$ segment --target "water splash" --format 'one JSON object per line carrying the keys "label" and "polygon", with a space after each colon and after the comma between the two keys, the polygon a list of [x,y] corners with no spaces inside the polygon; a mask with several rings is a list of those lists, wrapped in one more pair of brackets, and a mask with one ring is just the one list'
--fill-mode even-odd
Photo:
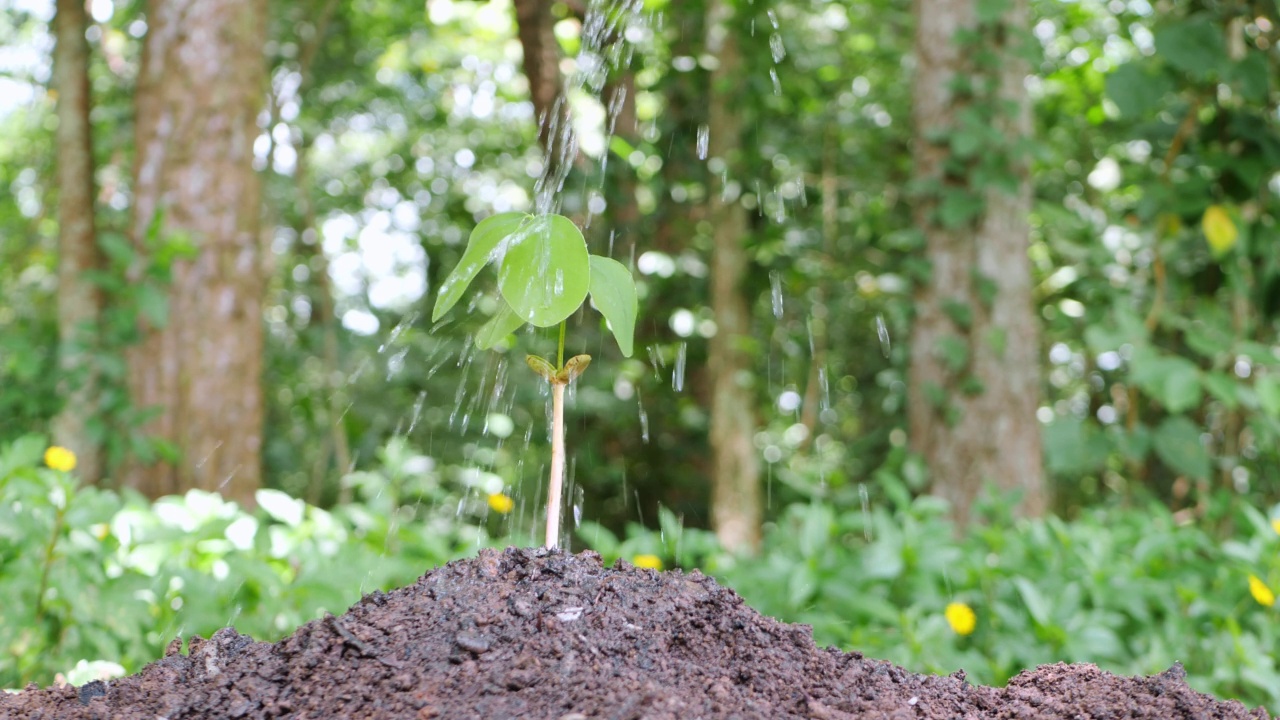
{"label": "water splash", "polygon": [[875,319],[877,333],[884,357],[888,358],[891,350],[890,335],[882,315],[877,315]]}
{"label": "water splash", "polygon": [[869,493],[865,484],[860,482],[858,487],[863,521],[863,528],[864,540],[869,543],[873,541],[873,536],[870,511],[869,506]]}
{"label": "water splash", "polygon": [[786,49],[782,38],[780,34],[775,32],[771,34],[769,41],[770,48],[773,59],[775,63],[780,63],[786,56]]}
{"label": "water splash", "polygon": [[412,433],[419,420],[421,413],[427,394],[425,390],[419,392],[415,400],[411,413],[410,420],[406,434]]}
{"label": "water splash", "polygon": [[683,392],[687,354],[687,343],[682,342],[677,345],[677,353],[672,375],[672,387],[677,392]]}
{"label": "water splash", "polygon": [[572,509],[574,521],[574,528],[578,529],[581,525],[583,517],[583,510],[585,502],[585,491],[581,485],[575,485],[573,489],[573,500]]}
{"label": "water splash", "polygon": [[648,445],[650,438],[648,416],[641,399],[639,387],[636,392],[642,442]]}
{"label": "water splash", "polygon": [[826,368],[821,366],[818,370],[818,379],[821,396],[820,397],[820,408],[823,412],[829,410],[831,406],[829,384]]}
{"label": "water splash", "polygon": [[655,344],[647,345],[647,350],[651,366],[654,372],[655,380],[661,382],[661,369],[666,367],[665,360],[661,352],[661,348]]}
{"label": "water splash", "polygon": [[780,271],[774,270],[770,272],[772,310],[775,318],[782,318],[784,311],[784,301],[782,284]]}
{"label": "water splash", "polygon": [[389,334],[387,340],[378,347],[378,352],[383,353],[392,345],[396,342],[405,331],[416,323],[419,313],[415,312],[409,313],[398,323],[393,328]]}

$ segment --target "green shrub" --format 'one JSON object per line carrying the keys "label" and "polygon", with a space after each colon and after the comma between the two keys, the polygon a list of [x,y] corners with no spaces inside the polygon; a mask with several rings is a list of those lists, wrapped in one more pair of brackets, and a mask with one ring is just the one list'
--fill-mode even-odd
{"label": "green shrub", "polygon": [[[1249,506],[1238,509],[1235,536],[1221,541],[1194,524],[1179,524],[1163,506],[1092,509],[1070,523],[1054,517],[1031,521],[1010,521],[1007,506],[987,505],[985,523],[957,540],[940,501],[926,495],[912,499],[900,484],[883,493],[898,500],[887,505],[841,509],[817,502],[792,504],[768,527],[762,557],[746,562],[720,551],[709,532],[687,529],[669,512],[663,512],[658,532],[632,525],[623,541],[601,527],[585,522],[579,536],[611,560],[653,554],[668,567],[701,568],[738,592],[758,611],[788,621],[813,625],[816,642],[883,658],[919,672],[948,673],[963,668],[972,682],[1000,685],[1023,669],[1057,661],[1090,662],[1121,674],[1153,674],[1181,661],[1195,689],[1280,711],[1280,677],[1273,652],[1280,644],[1280,609],[1250,595],[1251,574],[1274,592],[1280,585],[1280,505],[1271,510],[1271,519]],[[960,636],[949,624],[944,612],[950,603],[963,603],[975,611],[977,622],[971,634]]]}
{"label": "green shrub", "polygon": [[[673,512],[662,510],[655,530],[632,523],[623,538],[588,520],[578,528],[579,538],[611,562],[619,557],[646,566],[700,568],[736,590],[761,613],[813,626],[818,643],[856,650],[923,672],[948,673],[963,668],[974,683],[1001,684],[1022,669],[1053,661],[1090,662],[1123,674],[1153,674],[1181,661],[1193,688],[1280,711],[1280,676],[1272,652],[1280,642],[1273,592],[1280,588],[1280,505],[1265,513],[1246,506],[1235,509],[1230,537],[1218,537],[1194,523],[1180,522],[1162,506],[1095,508],[1072,520],[1014,521],[1002,503],[983,506],[984,523],[958,538],[939,500],[913,496],[895,475],[880,473],[873,496],[887,499],[846,508],[816,501],[788,504],[769,525],[763,555],[748,562],[722,551],[708,531],[686,528]],[[29,436],[0,451],[0,608],[0,688],[51,682],[58,671],[82,681],[103,669],[132,672],[157,657],[175,635],[209,634],[227,624],[262,640],[275,639],[325,612],[340,613],[364,592],[407,584],[433,566],[497,543],[531,544],[531,537],[508,535],[515,507],[498,476],[470,469],[439,468],[397,439],[381,450],[378,467],[347,476],[358,501],[328,512],[274,491],[260,491],[255,514],[199,490],[149,503],[138,495],[77,487],[73,475],[40,466],[45,440]],[[950,624],[945,609],[955,602],[973,609],[974,628]]]}
{"label": "green shrub", "polygon": [[429,569],[492,542],[482,519],[488,514],[483,489],[494,480],[470,473],[479,480],[445,483],[427,459],[394,442],[381,452],[381,468],[349,476],[359,501],[329,513],[271,489],[258,492],[258,512],[250,513],[216,495],[196,490],[150,503],[139,495],[77,486],[73,475],[41,466],[45,439],[29,435],[0,452],[0,608],[0,687],[17,687],[31,681],[45,684],[84,661],[112,661],[129,673],[160,656],[165,645],[178,634],[207,636],[228,624],[263,641],[278,638],[325,612],[341,613],[363,593],[407,584]]}

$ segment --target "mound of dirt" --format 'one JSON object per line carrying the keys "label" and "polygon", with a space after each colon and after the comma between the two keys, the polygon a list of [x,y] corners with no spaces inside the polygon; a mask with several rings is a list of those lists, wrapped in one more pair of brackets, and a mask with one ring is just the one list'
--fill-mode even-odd
{"label": "mound of dirt", "polygon": [[1124,679],[1085,665],[1054,665],[1023,673],[1002,689],[969,686],[962,672],[946,677],[917,675],[881,661],[814,646],[809,629],[761,617],[732,592],[699,573],[658,573],[621,564],[605,569],[597,555],[510,549],[435,569],[410,587],[366,596],[343,616],[312,621],[278,644],[260,643],[226,628],[207,640],[192,637],[187,655],[176,640],[163,658],[132,677],[74,688],[32,689],[0,699],[0,718],[149,720],[203,718],[486,718],[529,718],[550,720],[740,718],[1075,718],[1268,718],[1264,710],[1248,711],[1238,702],[1221,702],[1187,687],[1179,665],[1154,677]]}

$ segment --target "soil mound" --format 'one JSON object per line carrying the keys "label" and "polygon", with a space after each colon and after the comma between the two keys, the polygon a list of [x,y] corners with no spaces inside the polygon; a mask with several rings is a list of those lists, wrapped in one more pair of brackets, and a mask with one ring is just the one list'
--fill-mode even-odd
{"label": "soil mound", "polygon": [[408,718],[531,718],[539,720],[745,718],[902,718],[1268,718],[1264,710],[1248,711],[1238,702],[1221,702],[1187,687],[1179,665],[1151,678],[1123,678],[1087,665],[1054,665],[1023,673],[1003,689],[969,686],[961,672],[949,677],[917,675],[881,661],[814,646],[809,629],[761,617],[732,592],[699,573],[658,573],[621,564],[605,569],[597,555],[510,549],[435,569],[410,587],[366,596],[343,616],[312,621],[278,644],[259,643],[228,628],[208,639],[192,638],[186,655],[176,640],[163,658],[132,677],[74,688],[32,689],[0,699],[0,718],[135,720],[214,718]]}

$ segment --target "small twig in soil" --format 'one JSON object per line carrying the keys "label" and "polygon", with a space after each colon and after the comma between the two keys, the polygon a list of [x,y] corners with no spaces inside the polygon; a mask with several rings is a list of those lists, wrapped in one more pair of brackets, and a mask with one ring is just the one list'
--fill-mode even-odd
{"label": "small twig in soil", "polygon": [[349,630],[343,626],[338,618],[331,614],[326,614],[326,621],[342,638],[345,644],[357,650],[364,656],[375,660],[389,667],[403,670],[403,666],[400,662],[382,657],[366,644],[358,638]]}

